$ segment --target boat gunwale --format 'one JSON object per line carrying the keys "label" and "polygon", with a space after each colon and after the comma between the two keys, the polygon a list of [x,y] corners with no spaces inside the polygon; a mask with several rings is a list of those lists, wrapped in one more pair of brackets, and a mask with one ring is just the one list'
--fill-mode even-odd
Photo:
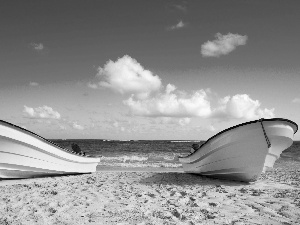
{"label": "boat gunwale", "polygon": [[288,122],[294,125],[295,125],[296,129],[294,132],[294,135],[298,130],[298,125],[294,122],[288,119],[280,118],[275,118],[267,119],[261,118],[261,119],[250,121],[233,126],[219,132],[208,139],[194,152],[193,153],[186,156],[178,156],[179,160],[181,158],[188,158],[193,155],[197,152],[205,145],[210,141],[220,135],[226,132],[242,126],[248,125],[254,123],[256,123],[262,121],[281,121]]}
{"label": "boat gunwale", "polygon": [[[98,160],[99,158],[87,157],[82,157],[81,155],[82,160],[89,160],[87,161],[78,161],[78,158],[77,160],[64,157],[51,152],[44,149],[40,147],[32,145],[28,143],[23,142],[19,140],[18,140],[8,137],[1,136],[4,137],[2,138],[8,141],[13,142],[16,144],[22,144],[22,145],[30,148],[41,153],[45,154],[49,156],[55,157],[56,159],[60,159],[65,161],[73,163],[88,164],[99,163]],[[39,158],[36,158],[32,156],[22,154],[14,153],[10,151],[4,151],[0,149],[0,153],[6,153],[14,155],[17,155],[34,159],[39,160],[46,161]],[[80,156],[69,152],[65,152],[70,154],[72,155],[79,156]],[[95,163],[96,158],[97,160]],[[89,161],[92,160],[94,161]]]}
{"label": "boat gunwale", "polygon": [[[33,132],[21,127],[16,125],[3,120],[0,120],[0,124],[3,123],[7,125],[11,126],[18,129],[22,132],[25,132],[32,136],[41,140],[57,148],[58,148],[63,151],[71,154],[74,155],[84,158],[95,159],[99,159],[99,157],[88,157],[75,154],[72,153],[68,151],[64,148],[53,142]],[[0,135],[2,136],[1,133]]]}

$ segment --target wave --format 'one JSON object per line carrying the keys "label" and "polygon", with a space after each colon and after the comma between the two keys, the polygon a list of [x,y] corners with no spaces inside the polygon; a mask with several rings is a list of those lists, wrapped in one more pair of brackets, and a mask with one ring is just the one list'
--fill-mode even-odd
{"label": "wave", "polygon": [[148,160],[151,161],[177,161],[178,159],[176,155],[177,154],[167,155],[151,154],[150,156],[149,154]]}
{"label": "wave", "polygon": [[179,163],[177,155],[172,153],[171,152],[171,156],[170,153],[168,155],[162,154],[152,154],[146,155],[148,154],[137,155],[127,156],[129,155],[113,156],[102,156],[99,165],[108,166],[132,167],[169,167],[173,168],[181,166],[181,163]]}
{"label": "wave", "polygon": [[145,161],[149,158],[148,157],[138,156],[102,156],[101,159],[101,161],[118,162],[135,161]]}
{"label": "wave", "polygon": [[177,154],[172,153],[172,155],[156,154],[152,154],[139,156],[135,155],[131,156],[126,155],[118,156],[103,156],[101,157],[101,161],[116,162],[138,162],[147,161],[156,162],[163,161],[161,162],[167,161],[171,162],[172,161],[178,161]]}

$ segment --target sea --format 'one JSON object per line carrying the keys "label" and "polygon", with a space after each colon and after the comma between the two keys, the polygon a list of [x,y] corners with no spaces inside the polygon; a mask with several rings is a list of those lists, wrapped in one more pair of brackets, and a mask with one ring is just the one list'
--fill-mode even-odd
{"label": "sea", "polygon": [[[86,154],[95,157],[101,157],[99,167],[103,168],[108,167],[137,168],[162,168],[169,168],[175,170],[181,168],[181,164],[178,160],[178,155],[184,155],[189,154],[192,144],[196,143],[200,144],[205,141],[192,140],[188,141],[184,140],[113,140],[91,139],[68,139],[60,140],[56,139],[51,141],[64,148],[71,149],[71,144],[74,143],[78,144],[82,151],[86,152]],[[280,159],[287,161],[300,161],[300,141],[294,141],[292,145],[281,154]]]}

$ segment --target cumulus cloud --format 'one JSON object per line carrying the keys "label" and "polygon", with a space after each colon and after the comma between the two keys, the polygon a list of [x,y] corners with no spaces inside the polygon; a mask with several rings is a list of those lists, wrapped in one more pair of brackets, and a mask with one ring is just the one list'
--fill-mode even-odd
{"label": "cumulus cloud", "polygon": [[107,62],[103,68],[99,67],[98,69],[98,73],[96,77],[100,81],[96,84],[89,83],[89,87],[93,88],[98,87],[104,87],[123,94],[127,93],[134,94],[139,98],[143,98],[147,97],[151,93],[157,91],[161,88],[161,81],[159,77],[148,70],[144,69],[136,60],[127,55],[126,55],[114,62],[112,61]]}
{"label": "cumulus cloud", "polygon": [[41,43],[32,43],[30,44],[32,48],[36,51],[40,51],[44,50],[44,45]]}
{"label": "cumulus cloud", "polygon": [[40,85],[36,82],[30,82],[29,85],[32,86],[37,86]]}
{"label": "cumulus cloud", "polygon": [[219,107],[214,110],[213,111],[211,116],[215,118],[228,119],[243,119],[252,120],[262,118],[271,118],[275,116],[274,113],[274,109],[261,109],[260,107],[261,103],[257,100],[253,100],[246,94],[237,94],[232,97],[228,96],[227,96],[223,98],[219,101]]}
{"label": "cumulus cloud", "polygon": [[217,130],[213,125],[210,125],[206,128],[210,131],[213,132]]}
{"label": "cumulus cloud", "polygon": [[119,128],[119,124],[116,120],[113,124],[113,126],[117,128],[118,126]]}
{"label": "cumulus cloud", "polygon": [[30,117],[33,118],[41,118],[45,119],[47,118],[56,119],[60,119],[60,114],[52,109],[52,108],[48,106],[44,106],[35,108],[28,107],[24,105],[24,109],[23,111],[25,115]]}
{"label": "cumulus cloud", "polygon": [[218,57],[222,55],[225,55],[231,52],[236,49],[236,47],[241,45],[245,45],[248,38],[246,35],[244,36],[237,34],[228,33],[227,35],[223,35],[219,33],[215,34],[216,39],[212,41],[208,41],[201,46],[201,52],[202,56],[207,57]]}
{"label": "cumulus cloud", "polygon": [[187,118],[195,117],[208,118],[215,118],[223,120],[232,119],[241,119],[252,120],[262,118],[270,118],[274,117],[274,109],[261,109],[259,100],[252,100],[247,94],[237,94],[232,97],[228,96],[220,99],[217,105],[213,110],[211,107],[211,102],[209,101],[208,94],[203,90],[199,90],[190,95],[180,95],[179,93],[175,93],[175,87],[169,84],[166,88],[165,93],[160,94],[152,98],[142,99],[134,99],[133,96],[123,102],[128,106],[134,115],[149,117],[177,117],[183,119],[178,123],[181,125],[187,124],[190,122]]}
{"label": "cumulus cloud", "polygon": [[84,127],[83,126],[78,124],[77,122],[73,122],[72,127],[75,129],[80,130],[84,130]]}
{"label": "cumulus cloud", "polygon": [[169,30],[174,30],[183,28],[187,26],[186,22],[185,24],[182,20],[180,21],[176,24],[167,28]]}
{"label": "cumulus cloud", "polygon": [[300,98],[296,98],[292,100],[292,103],[300,103]]}
{"label": "cumulus cloud", "polygon": [[98,85],[90,82],[87,84],[89,88],[96,89],[98,88]]}
{"label": "cumulus cloud", "polygon": [[175,4],[174,7],[175,8],[183,12],[187,12],[187,7],[184,5]]}
{"label": "cumulus cloud", "polygon": [[179,119],[179,124],[182,126],[184,126],[190,123],[191,119],[192,118],[181,118],[183,119]]}
{"label": "cumulus cloud", "polygon": [[64,125],[60,124],[58,124],[59,128],[62,130],[66,130],[67,129]]}
{"label": "cumulus cloud", "polygon": [[178,12],[187,13],[188,10],[186,2],[182,2],[178,4],[172,4],[166,5],[167,9],[173,12]]}
{"label": "cumulus cloud", "polygon": [[[132,115],[147,117],[174,118],[178,118],[179,125],[185,125],[190,122],[190,118],[195,117],[219,119],[223,120],[232,119],[242,119],[251,120],[261,118],[270,118],[274,117],[274,109],[261,108],[261,103],[257,100],[253,100],[246,94],[237,94],[231,97],[227,96],[218,100],[209,88],[205,90],[196,90],[189,94],[178,90],[174,85],[168,84],[163,90],[161,80],[156,74],[144,69],[137,61],[129,56],[126,55],[115,62],[110,61],[103,67],[98,69],[97,78],[101,80],[95,84],[89,83],[90,88],[106,87],[122,94],[130,92],[131,96],[122,102],[131,110]],[[119,127],[119,123],[114,123],[112,126]],[[212,109],[211,105],[216,105]],[[213,126],[211,130],[215,129]]]}
{"label": "cumulus cloud", "polygon": [[191,95],[186,96],[173,92],[177,89],[174,85],[168,84],[166,88],[164,93],[161,93],[156,96],[152,98],[140,99],[135,99],[133,95],[128,99],[124,101],[124,104],[128,106],[131,110],[133,114],[141,116],[160,117],[193,117],[197,116],[204,117],[210,115],[211,111],[209,101],[207,100],[207,96],[204,90],[197,91]]}
{"label": "cumulus cloud", "polygon": [[212,124],[207,124],[209,125],[202,125],[194,127],[195,131],[200,132],[216,132],[218,129],[213,126]]}

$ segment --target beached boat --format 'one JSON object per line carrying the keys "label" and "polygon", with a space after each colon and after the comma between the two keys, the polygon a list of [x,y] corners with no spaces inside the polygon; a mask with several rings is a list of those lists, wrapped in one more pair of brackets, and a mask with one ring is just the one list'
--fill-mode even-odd
{"label": "beached boat", "polygon": [[71,150],[64,149],[53,143],[27,130],[4,121],[0,121],[0,178],[26,178],[52,175],[67,174],[90,173],[96,171],[96,167],[100,161],[100,158],[89,157],[78,154],[74,154]]}
{"label": "beached boat", "polygon": [[279,158],[282,151],[292,145],[294,133],[296,133],[298,128],[297,124],[290,120],[278,118],[272,119],[262,119],[240,124],[229,128],[220,132],[209,139],[194,152],[186,156],[179,157],[179,161],[182,163],[184,171],[188,173],[194,173],[224,179],[236,180],[248,182],[254,181],[259,177],[261,173],[266,171],[274,165],[275,161]]}

